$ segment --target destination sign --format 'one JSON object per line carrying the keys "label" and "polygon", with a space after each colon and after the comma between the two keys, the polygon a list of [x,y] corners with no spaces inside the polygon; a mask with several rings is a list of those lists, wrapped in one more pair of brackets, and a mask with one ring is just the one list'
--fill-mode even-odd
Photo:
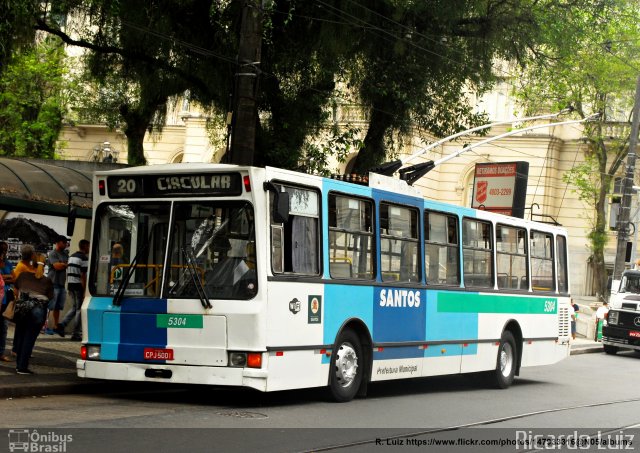
{"label": "destination sign", "polygon": [[226,196],[239,195],[243,192],[240,173],[208,173],[203,174],[157,175],[131,176],[108,176],[107,181],[108,193],[111,198],[159,197],[180,195],[183,196]]}

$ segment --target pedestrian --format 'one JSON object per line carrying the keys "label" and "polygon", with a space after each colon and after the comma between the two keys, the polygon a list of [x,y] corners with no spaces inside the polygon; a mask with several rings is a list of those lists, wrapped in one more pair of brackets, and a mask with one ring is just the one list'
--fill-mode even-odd
{"label": "pedestrian", "polygon": [[48,254],[48,264],[49,268],[48,277],[53,283],[54,295],[49,304],[49,310],[52,314],[54,324],[52,329],[47,329],[46,334],[53,334],[59,323],[60,316],[60,312],[64,307],[66,300],[66,290],[65,286],[68,263],[69,258],[67,248],[68,244],[68,240],[65,236],[59,235],[55,241],[55,248]]}
{"label": "pedestrian", "polygon": [[601,326],[606,314],[607,314],[609,310],[607,301],[604,301],[602,306],[599,307],[596,312],[595,336],[595,341],[599,341],[599,333]]}
{"label": "pedestrian", "polygon": [[11,356],[5,354],[6,343],[9,321],[1,315],[6,309],[9,302],[13,299],[14,295],[11,284],[13,281],[12,273],[13,267],[11,263],[6,260],[6,256],[8,251],[8,245],[5,241],[0,241],[0,276],[3,281],[3,290],[2,303],[0,313],[0,361],[9,362],[11,361]]}
{"label": "pedestrian", "polygon": [[47,305],[54,296],[53,282],[44,276],[45,255],[34,255],[37,265],[35,273],[27,271],[21,272],[15,282],[15,286],[18,291],[17,297],[31,301],[33,305],[28,313],[20,317],[14,318],[16,324],[14,338],[14,347],[17,354],[16,363],[16,373],[22,375],[30,375],[35,374],[29,368],[29,362],[39,331],[45,320],[47,313]]}
{"label": "pedestrian", "polygon": [[70,341],[81,341],[82,337],[81,309],[86,288],[86,279],[88,267],[88,256],[90,245],[88,240],[84,239],[79,242],[79,250],[69,257],[67,272],[67,287],[73,302],[72,306],[63,319],[54,330],[61,337],[65,337],[65,327],[73,320],[75,321],[74,328]]}
{"label": "pedestrian", "polygon": [[576,332],[576,314],[573,302],[573,300],[572,300],[569,306],[569,310],[571,325],[571,336],[573,340],[575,340]]}
{"label": "pedestrian", "polygon": [[29,244],[24,244],[21,249],[21,259],[15,267],[12,272],[12,276],[15,281],[22,272],[27,271],[32,273],[36,273],[36,266],[33,260],[35,254],[35,250],[33,246]]}
{"label": "pedestrian", "polygon": [[579,313],[580,308],[579,305],[572,299],[571,298],[571,303],[574,313],[574,318],[572,328],[572,338],[575,339],[576,334],[577,320]]}

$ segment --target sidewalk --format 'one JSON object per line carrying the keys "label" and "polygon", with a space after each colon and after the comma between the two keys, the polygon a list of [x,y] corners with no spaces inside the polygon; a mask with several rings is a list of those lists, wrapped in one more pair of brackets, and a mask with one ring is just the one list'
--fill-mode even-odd
{"label": "sidewalk", "polygon": [[[73,342],[69,340],[69,336],[62,338],[57,335],[50,335],[40,334],[37,340],[30,363],[30,367],[36,374],[32,376],[24,375],[16,375],[15,370],[15,362],[0,362],[0,398],[9,398],[31,396],[40,396],[58,394],[85,393],[95,393],[109,389],[113,391],[120,387],[131,386],[131,383],[83,379],[79,378],[76,373],[76,361],[79,357],[81,342]],[[602,352],[602,344],[582,338],[578,338],[572,343],[571,355],[589,353]],[[13,324],[10,324],[7,341],[7,353],[11,350],[14,332]]]}

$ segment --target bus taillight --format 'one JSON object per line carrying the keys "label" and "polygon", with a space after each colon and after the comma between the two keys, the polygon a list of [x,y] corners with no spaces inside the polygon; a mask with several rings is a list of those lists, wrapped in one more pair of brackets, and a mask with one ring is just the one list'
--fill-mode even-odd
{"label": "bus taillight", "polygon": [[250,177],[247,175],[243,177],[243,181],[246,192],[251,192],[251,186]]}
{"label": "bus taillight", "polygon": [[106,187],[105,180],[99,180],[98,182],[99,194],[102,196],[104,196],[106,192]]}
{"label": "bus taillight", "polygon": [[261,368],[262,364],[262,353],[249,353],[247,357],[247,366],[250,368]]}
{"label": "bus taillight", "polygon": [[262,364],[262,353],[250,352],[251,353],[241,352],[230,352],[229,355],[229,360],[230,366],[237,367],[261,368]]}
{"label": "bus taillight", "polygon": [[87,360],[87,349],[85,345],[83,345],[82,347],[81,345],[80,355],[82,360]]}

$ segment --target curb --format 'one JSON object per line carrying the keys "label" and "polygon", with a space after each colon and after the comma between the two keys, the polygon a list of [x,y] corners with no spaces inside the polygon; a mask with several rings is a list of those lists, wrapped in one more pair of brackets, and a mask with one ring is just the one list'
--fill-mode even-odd
{"label": "curb", "polygon": [[592,353],[600,353],[604,352],[602,345],[597,345],[599,346],[589,346],[580,348],[572,349],[571,348],[570,355],[576,355]]}

